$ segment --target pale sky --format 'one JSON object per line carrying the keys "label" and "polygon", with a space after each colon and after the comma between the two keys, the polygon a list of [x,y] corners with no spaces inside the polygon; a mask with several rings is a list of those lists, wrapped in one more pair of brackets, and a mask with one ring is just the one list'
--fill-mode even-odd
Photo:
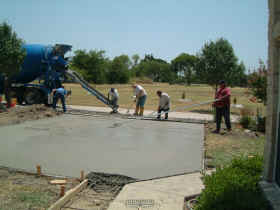
{"label": "pale sky", "polygon": [[169,61],[169,62],[181,53],[196,54],[207,41],[222,37],[228,40],[232,45],[238,58],[244,62],[247,68],[257,67],[259,58],[267,62],[267,49],[268,45],[267,36],[268,12],[267,1],[262,0],[148,0],[134,1],[130,0],[55,0],[1,0],[0,13],[0,22],[7,21],[26,43],[52,44],[61,43],[73,45],[73,50],[82,49],[90,50],[94,49],[106,51],[106,56],[112,58],[124,54],[131,56],[137,53],[142,59],[145,54],[152,54],[156,57]]}

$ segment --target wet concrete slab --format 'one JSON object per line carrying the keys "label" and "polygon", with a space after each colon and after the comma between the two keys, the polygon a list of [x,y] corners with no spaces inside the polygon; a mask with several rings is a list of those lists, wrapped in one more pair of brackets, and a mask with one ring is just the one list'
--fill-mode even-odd
{"label": "wet concrete slab", "polygon": [[202,124],[196,124],[160,121],[154,121],[125,119],[109,116],[81,116],[65,115],[60,117],[27,122],[17,125],[0,127],[0,165],[29,170],[34,170],[36,165],[40,164],[44,172],[51,174],[73,176],[79,176],[81,170],[107,173],[120,174],[139,179],[148,179],[158,177],[162,177],[201,170],[202,164],[202,157],[204,130]]}

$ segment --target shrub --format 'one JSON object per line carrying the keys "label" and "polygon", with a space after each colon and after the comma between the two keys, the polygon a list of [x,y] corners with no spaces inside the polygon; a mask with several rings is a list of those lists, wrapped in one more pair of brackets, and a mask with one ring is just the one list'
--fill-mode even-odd
{"label": "shrub", "polygon": [[205,188],[202,193],[199,197],[197,207],[196,205],[195,210],[254,210],[264,210],[268,208],[268,204],[263,195],[257,183],[260,181],[263,167],[263,158],[260,156],[256,156],[252,158],[244,158],[244,157],[232,160],[231,164],[222,169],[218,168],[216,172],[211,175],[205,175],[204,180]]}
{"label": "shrub", "polygon": [[145,84],[153,84],[153,80],[147,77],[135,77],[130,79],[130,83],[134,83]]}
{"label": "shrub", "polygon": [[248,129],[252,131],[257,131],[258,129],[257,124],[257,120],[256,120],[253,118],[251,118]]}
{"label": "shrub", "polygon": [[181,98],[184,99],[186,98],[186,91],[183,91],[182,96]]}
{"label": "shrub", "polygon": [[260,60],[259,62],[259,66],[257,70],[248,76],[248,82],[249,88],[251,92],[259,101],[264,103],[264,105],[266,105],[267,97],[267,79],[268,71],[263,61]]}
{"label": "shrub", "polygon": [[266,117],[258,117],[257,120],[257,131],[261,132],[265,132],[266,121]]}
{"label": "shrub", "polygon": [[243,116],[241,116],[240,120],[240,124],[241,124],[243,128],[248,129],[250,125],[252,120],[251,116],[245,115]]}

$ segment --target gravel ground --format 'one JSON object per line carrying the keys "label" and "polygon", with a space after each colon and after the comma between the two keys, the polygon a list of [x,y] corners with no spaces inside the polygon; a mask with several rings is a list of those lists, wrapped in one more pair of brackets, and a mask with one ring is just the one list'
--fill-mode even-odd
{"label": "gravel ground", "polygon": [[33,105],[31,106],[17,106],[13,108],[11,108],[6,112],[0,112],[0,126],[4,126],[22,123],[22,122],[26,121],[35,120],[46,118],[54,117],[62,114],[61,112],[57,112],[52,109],[52,108],[44,106],[45,105]]}
{"label": "gravel ground", "polygon": [[136,179],[121,175],[90,172],[87,176],[87,180],[89,178],[88,187],[77,195],[72,199],[64,206],[63,210],[77,209],[82,210],[91,210],[95,209],[102,210],[106,210],[121,190],[125,184],[131,183],[136,181]]}

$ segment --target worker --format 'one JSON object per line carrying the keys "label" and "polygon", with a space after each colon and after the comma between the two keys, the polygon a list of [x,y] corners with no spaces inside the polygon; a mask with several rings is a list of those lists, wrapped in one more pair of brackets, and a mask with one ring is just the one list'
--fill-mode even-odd
{"label": "worker", "polygon": [[0,113],[4,111],[8,111],[6,107],[2,102],[2,96],[0,92]]}
{"label": "worker", "polygon": [[222,115],[224,117],[226,126],[228,131],[230,132],[231,131],[230,112],[230,99],[231,93],[230,88],[226,87],[226,84],[224,80],[221,80],[219,83],[220,86],[218,90],[215,95],[215,100],[216,100],[213,105],[215,107],[216,111],[216,130],[213,131],[213,133],[219,133],[220,131]]}
{"label": "worker", "polygon": [[53,109],[56,109],[56,106],[59,99],[60,99],[62,104],[63,110],[65,113],[66,111],[65,96],[67,96],[71,94],[71,91],[68,91],[64,89],[64,86],[60,86],[62,87],[53,90]]}
{"label": "worker", "polygon": [[[134,90],[134,94],[135,98],[136,106],[134,115],[136,116],[140,115],[138,116],[143,116],[144,110],[144,106],[146,101],[147,95],[147,94],[144,88],[141,86],[137,84],[133,84],[132,86]],[[140,109],[140,113],[139,111]]]}
{"label": "worker", "polygon": [[4,77],[0,72],[0,112],[5,111],[7,111],[6,107],[3,103],[2,105],[2,98],[3,100],[2,96],[4,92]]}
{"label": "worker", "polygon": [[119,105],[118,107],[119,94],[116,88],[111,88],[108,94],[108,98],[111,102],[111,104],[113,107],[113,111],[110,113],[118,113],[117,108],[118,110]]}
{"label": "worker", "polygon": [[165,112],[165,118],[167,121],[168,117],[168,113],[170,109],[170,98],[168,94],[163,92],[159,90],[156,92],[159,97],[159,99],[158,114],[157,119],[161,119],[161,113],[162,111]]}

